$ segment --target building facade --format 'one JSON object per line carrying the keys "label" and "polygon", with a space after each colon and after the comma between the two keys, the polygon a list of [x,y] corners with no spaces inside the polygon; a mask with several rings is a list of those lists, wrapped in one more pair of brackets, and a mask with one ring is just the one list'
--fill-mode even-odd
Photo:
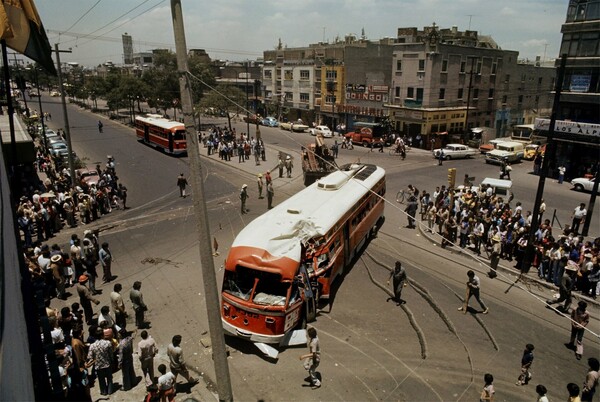
{"label": "building facade", "polygon": [[[555,160],[550,162],[550,174],[556,176],[558,167],[562,165],[566,167],[565,178],[570,179],[587,175],[597,175],[600,156],[600,0],[569,0],[565,24],[561,26],[562,37],[560,55],[566,55],[566,64],[557,117],[558,122],[555,132],[557,151]],[[540,124],[542,129],[547,128],[547,124]],[[556,63],[557,68],[560,64],[560,58]]]}
{"label": "building facade", "polygon": [[388,106],[390,118],[395,128],[400,134],[421,142],[428,148],[442,145],[449,142],[468,142],[471,127],[494,127],[498,137],[509,135],[511,126],[539,116],[549,114],[551,103],[550,93],[554,68],[521,65],[518,61],[518,52],[500,49],[491,37],[477,35],[476,31],[460,31],[455,27],[448,29],[439,29],[434,25],[420,30],[416,28],[399,28],[393,53],[391,98]]}

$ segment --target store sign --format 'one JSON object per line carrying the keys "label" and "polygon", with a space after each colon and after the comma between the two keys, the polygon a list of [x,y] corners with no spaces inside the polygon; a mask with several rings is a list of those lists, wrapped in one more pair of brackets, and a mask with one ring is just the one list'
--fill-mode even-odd
{"label": "store sign", "polygon": [[[555,123],[554,133],[572,134],[592,136],[600,136],[600,124],[587,123],[583,123],[571,121],[557,120]],[[549,131],[550,123],[550,119],[535,118],[535,129],[541,131]]]}
{"label": "store sign", "polygon": [[569,90],[572,92],[578,92],[587,93],[589,90],[591,79],[591,75],[572,75]]}
{"label": "store sign", "polygon": [[360,100],[376,102],[382,102],[387,103],[389,98],[387,93],[362,93],[346,92],[346,99],[351,100]]}

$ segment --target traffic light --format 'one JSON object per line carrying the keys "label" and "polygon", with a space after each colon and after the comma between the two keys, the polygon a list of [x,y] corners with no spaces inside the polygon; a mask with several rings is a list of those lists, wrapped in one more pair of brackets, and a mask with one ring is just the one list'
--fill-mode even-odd
{"label": "traffic light", "polygon": [[448,180],[449,188],[454,188],[456,181],[456,169],[454,168],[449,168],[448,171]]}

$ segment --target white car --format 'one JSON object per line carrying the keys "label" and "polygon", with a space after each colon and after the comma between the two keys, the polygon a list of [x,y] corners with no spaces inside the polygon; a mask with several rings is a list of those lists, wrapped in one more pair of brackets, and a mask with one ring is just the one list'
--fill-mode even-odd
{"label": "white car", "polygon": [[326,138],[330,138],[333,137],[333,133],[328,127],[323,125],[319,125],[314,128],[309,129],[311,135],[315,136],[319,134]]}
{"label": "white car", "polygon": [[594,189],[593,188],[595,182],[595,178],[587,178],[583,177],[585,178],[577,178],[572,180],[571,183],[576,191],[586,191],[590,192]]}
{"label": "white car", "polygon": [[478,150],[469,147],[465,145],[459,144],[448,144],[445,148],[441,149],[433,149],[433,156],[438,159],[441,151],[443,151],[443,156],[445,160],[464,158],[469,158],[475,156],[478,152]]}

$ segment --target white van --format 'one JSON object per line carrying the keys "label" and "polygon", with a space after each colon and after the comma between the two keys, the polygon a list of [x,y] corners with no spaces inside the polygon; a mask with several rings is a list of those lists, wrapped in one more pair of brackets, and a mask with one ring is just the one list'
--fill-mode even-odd
{"label": "white van", "polygon": [[500,196],[505,200],[509,200],[511,198],[512,180],[507,180],[491,178],[485,178],[481,184],[481,188],[487,188],[487,186],[491,186],[495,195]]}
{"label": "white van", "polygon": [[485,159],[486,163],[495,163],[500,164],[504,161],[510,163],[520,162],[524,155],[524,144],[519,142],[508,141],[498,143],[495,149],[487,153]]}

